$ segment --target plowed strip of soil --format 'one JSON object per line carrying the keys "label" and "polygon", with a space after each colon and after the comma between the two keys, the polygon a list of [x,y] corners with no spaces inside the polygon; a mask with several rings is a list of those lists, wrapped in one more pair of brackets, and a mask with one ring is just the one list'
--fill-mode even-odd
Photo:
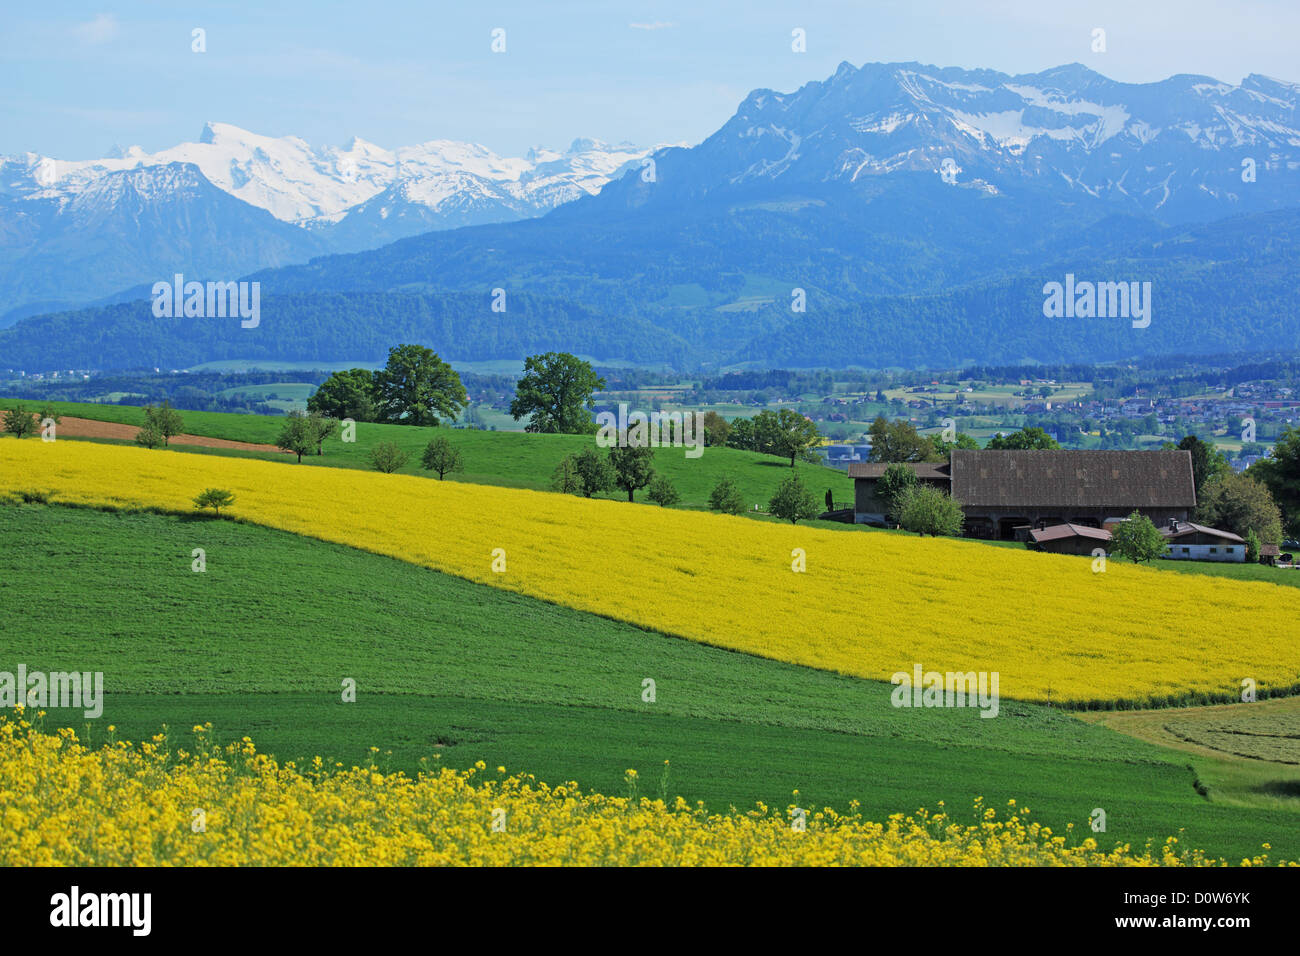
{"label": "plowed strip of soil", "polygon": [[[133,440],[140,430],[138,426],[112,422],[108,422],[64,416],[56,427],[56,436],[96,438],[107,438]],[[243,442],[189,434],[176,434],[169,439],[169,444],[176,444],[220,448],[287,453],[272,445]]]}

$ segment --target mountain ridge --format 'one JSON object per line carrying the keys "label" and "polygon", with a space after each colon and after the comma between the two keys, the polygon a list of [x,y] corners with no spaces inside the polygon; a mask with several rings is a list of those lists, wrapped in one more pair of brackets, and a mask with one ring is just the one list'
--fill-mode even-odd
{"label": "mountain ridge", "polygon": [[[944,308],[963,339],[930,348],[963,361],[1125,357],[1170,344],[1215,349],[1252,334],[1256,345],[1295,347],[1294,337],[1276,318],[1293,312],[1293,292],[1280,277],[1296,274],[1300,169],[1300,85],[1250,75],[1238,86],[1189,73],[1148,84],[1117,83],[1078,63],[1023,75],[902,64],[845,65],[789,94],[755,89],[720,128],[694,148],[663,147],[604,186],[536,218],[417,234],[372,250],[316,256],[305,263],[251,272],[266,300],[285,304],[273,326],[301,345],[292,323],[319,320],[309,303],[331,297],[330,340],[309,346],[315,351],[347,348],[343,320],[392,296],[382,311],[404,331],[435,301],[486,304],[495,288],[533,303],[520,331],[529,342],[545,342],[548,315],[576,307],[601,329],[583,339],[588,354],[709,364],[771,360],[829,364],[924,362],[926,342],[908,322],[939,338]],[[1120,329],[1062,329],[1043,335],[1043,283],[1091,270],[1096,281],[1158,280],[1156,309],[1165,324],[1141,337]],[[524,339],[466,318],[430,327],[463,357],[512,358]],[[61,330],[98,320],[93,312],[60,319]],[[820,331],[801,352],[793,339],[804,326]],[[808,302],[806,315],[790,312],[796,291]],[[649,345],[648,328],[664,334],[666,350]],[[171,347],[143,332],[155,352]]]}

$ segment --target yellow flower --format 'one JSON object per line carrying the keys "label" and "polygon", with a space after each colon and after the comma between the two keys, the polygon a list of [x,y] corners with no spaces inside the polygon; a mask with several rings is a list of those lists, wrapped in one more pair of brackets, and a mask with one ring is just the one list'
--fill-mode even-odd
{"label": "yellow flower", "polygon": [[[966,827],[920,809],[912,815],[892,814],[881,824],[827,809],[813,813],[808,828],[792,841],[788,815],[760,804],[749,812],[711,813],[678,797],[670,803],[610,798],[567,784],[550,790],[523,774],[475,786],[475,771],[441,770],[412,779],[403,774],[326,768],[317,756],[306,774],[257,752],[251,745],[231,745],[214,754],[175,754],[111,743],[95,750],[83,747],[69,728],[52,735],[0,715],[0,866],[284,865],[387,866],[505,865],[751,865],[1192,866],[1227,865],[1196,850],[1175,849],[1171,842],[1135,853],[1127,844],[1101,850],[1092,837],[1075,847],[1017,813],[998,819],[992,809],[981,810],[986,820]],[[175,821],[191,821],[194,808],[203,808],[207,828],[200,836]],[[1265,857],[1241,859],[1242,866],[1269,865]],[[94,819],[94,828],[68,827],[75,819]],[[484,839],[501,831],[519,838]]]}

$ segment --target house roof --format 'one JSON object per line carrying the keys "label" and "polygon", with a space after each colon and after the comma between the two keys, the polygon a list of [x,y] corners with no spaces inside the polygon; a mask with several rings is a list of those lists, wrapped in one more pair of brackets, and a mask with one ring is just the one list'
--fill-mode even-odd
{"label": "house roof", "polygon": [[[914,472],[919,479],[944,480],[949,479],[949,464],[945,462],[908,462],[902,464]],[[881,462],[862,462],[860,463],[851,463],[848,468],[848,475],[852,478],[874,479],[882,477],[884,473],[893,463]]]}
{"label": "house roof", "polygon": [[1175,523],[1177,528],[1161,527],[1161,533],[1172,540],[1199,533],[1236,543],[1244,543],[1244,539],[1233,533],[1190,522],[1180,522]]}
{"label": "house roof", "polygon": [[1260,545],[1259,554],[1262,556],[1280,556],[1281,553],[1279,545],[1267,544]]}
{"label": "house roof", "polygon": [[1035,543],[1041,543],[1076,537],[1092,539],[1100,541],[1110,541],[1112,537],[1111,533],[1103,529],[1094,528],[1087,526],[1065,523],[1031,531],[1030,535]]}
{"label": "house roof", "polygon": [[1187,450],[1155,451],[1085,450],[976,450],[954,449],[951,453],[952,494],[965,506],[987,507],[1135,508],[1192,508],[1196,503],[1191,457]]}

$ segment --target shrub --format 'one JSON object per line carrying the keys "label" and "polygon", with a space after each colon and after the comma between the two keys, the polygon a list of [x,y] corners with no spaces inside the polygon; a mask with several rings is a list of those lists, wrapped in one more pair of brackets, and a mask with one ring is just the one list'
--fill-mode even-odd
{"label": "shrub", "polygon": [[914,470],[901,463],[892,463],[886,469],[876,484],[876,495],[884,502],[889,516],[897,520],[899,505],[904,497],[918,485],[918,479]]}
{"label": "shrub", "polygon": [[562,494],[581,494],[583,490],[583,484],[577,469],[574,456],[566,456],[557,466],[552,475],[551,489]]}
{"label": "shrub", "polygon": [[806,488],[797,474],[792,474],[781,482],[776,491],[770,500],[768,509],[771,514],[794,523],[801,519],[815,518],[819,512],[816,498],[813,493]]}
{"label": "shrub", "polygon": [[138,431],[134,439],[137,444],[143,447],[152,449],[164,446],[166,443],[164,436],[151,424],[147,424]]}
{"label": "shrub", "polygon": [[20,439],[36,432],[39,427],[39,421],[33,414],[29,412],[24,404],[20,403],[5,413],[3,421],[3,431]]}
{"label": "shrub", "polygon": [[373,466],[376,470],[386,473],[392,473],[403,467],[407,462],[409,457],[407,453],[390,440],[376,444],[371,450],[370,459]]}
{"label": "shrub", "polygon": [[1149,519],[1135,510],[1112,531],[1112,546],[1114,551],[1138,563],[1163,556],[1168,549],[1168,542]]}
{"label": "shrub", "polygon": [[960,534],[964,523],[964,515],[958,501],[943,491],[930,485],[920,484],[903,493],[897,505],[899,523],[905,529],[921,535],[928,534],[932,536],[944,535],[953,536]]}
{"label": "shrub", "polygon": [[737,515],[744,513],[745,505],[737,484],[729,477],[723,477],[711,491],[709,501],[710,508],[725,513]]}
{"label": "shrub", "polygon": [[441,436],[432,440],[426,447],[422,456],[422,464],[425,469],[437,472],[439,480],[443,480],[446,473],[461,472],[465,470],[464,461],[462,453],[452,445],[446,437]]}
{"label": "shrub", "polygon": [[667,477],[663,476],[656,476],[648,487],[647,497],[652,501],[664,507],[672,506],[680,501],[680,495]]}
{"label": "shrub", "polygon": [[182,432],[183,420],[179,413],[170,406],[168,402],[164,401],[158,406],[149,405],[144,408],[145,420],[145,429],[150,429],[160,435],[164,446],[168,445],[170,438]]}
{"label": "shrub", "polygon": [[195,506],[201,510],[210,506],[219,517],[221,507],[229,507],[235,502],[235,495],[227,489],[207,488],[193,499]]}
{"label": "shrub", "polygon": [[593,447],[587,446],[575,456],[571,456],[574,468],[578,477],[580,493],[585,497],[591,498],[594,493],[608,490],[614,486],[615,473],[609,459],[597,453]]}

